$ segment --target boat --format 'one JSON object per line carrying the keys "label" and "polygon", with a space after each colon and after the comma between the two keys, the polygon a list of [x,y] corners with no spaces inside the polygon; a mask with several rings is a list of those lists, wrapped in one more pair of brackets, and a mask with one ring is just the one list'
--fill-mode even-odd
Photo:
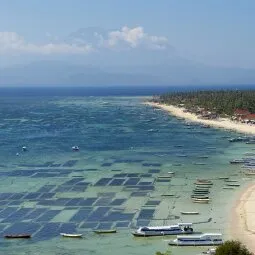
{"label": "boat", "polygon": [[235,188],[233,187],[223,187],[223,189],[229,189],[233,190]]}
{"label": "boat", "polygon": [[168,174],[174,174],[176,172],[169,171]]}
{"label": "boat", "polygon": [[27,151],[27,147],[25,146],[23,146],[22,149],[22,151],[25,151],[23,152]]}
{"label": "boat", "polygon": [[82,236],[82,234],[76,234],[64,233],[60,233],[60,235],[64,237],[75,238],[81,238]]}
{"label": "boat", "polygon": [[195,203],[209,203],[210,199],[208,198],[192,198],[192,201]]}
{"label": "boat", "polygon": [[206,254],[212,255],[216,254],[216,248],[211,248],[206,251],[201,252],[204,254]]}
{"label": "boat", "polygon": [[213,185],[213,183],[209,183],[205,182],[207,183],[201,182],[196,182],[193,184],[200,186],[198,185],[202,186],[206,185],[205,186]]}
{"label": "boat", "polygon": [[218,233],[205,233],[201,235],[188,235],[184,236],[178,235],[176,239],[170,241],[168,244],[174,246],[204,246],[219,245],[223,244],[222,234]]}
{"label": "boat", "polygon": [[218,177],[219,180],[228,180],[230,178],[228,177]]}
{"label": "boat", "polygon": [[162,176],[157,176],[158,179],[170,179],[173,177],[170,175],[160,175]]}
{"label": "boat", "polygon": [[211,181],[207,179],[197,179],[197,182],[202,183],[212,184],[212,181]]}
{"label": "boat", "polygon": [[245,175],[255,175],[255,172],[253,171],[249,171],[251,172],[245,172]]}
{"label": "boat", "polygon": [[232,164],[237,164],[246,163],[247,161],[243,159],[236,159],[229,161],[231,165]]}
{"label": "boat", "polygon": [[230,183],[238,182],[238,180],[225,180],[225,182]]}
{"label": "boat", "polygon": [[79,147],[77,146],[72,146],[72,150],[75,151],[79,151]]}
{"label": "boat", "polygon": [[175,225],[165,226],[158,226],[152,227],[146,226],[138,228],[136,231],[132,232],[133,235],[138,237],[157,236],[171,235],[184,234],[192,234],[193,232],[192,223],[179,223]]}
{"label": "boat", "polygon": [[3,236],[6,238],[10,238],[8,239],[14,238],[12,239],[17,238],[25,238],[23,239],[31,238],[31,234],[7,234]]}
{"label": "boat", "polygon": [[206,199],[210,198],[209,197],[208,195],[200,194],[195,194],[191,195],[191,198]]}
{"label": "boat", "polygon": [[115,229],[104,229],[106,230],[100,229],[102,230],[99,229],[97,230],[93,230],[94,233],[99,234],[104,234],[115,233],[118,231]]}
{"label": "boat", "polygon": [[198,215],[199,213],[200,212],[192,211],[181,211],[180,213],[183,215]]}
{"label": "boat", "polygon": [[236,187],[240,186],[240,184],[236,183],[230,183],[225,185],[229,186]]}

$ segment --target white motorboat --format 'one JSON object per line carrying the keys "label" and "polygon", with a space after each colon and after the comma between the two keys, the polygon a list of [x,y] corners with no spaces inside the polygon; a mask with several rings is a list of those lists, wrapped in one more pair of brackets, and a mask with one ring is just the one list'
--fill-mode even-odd
{"label": "white motorboat", "polygon": [[136,231],[135,231],[131,233],[135,236],[143,237],[150,236],[161,236],[168,235],[187,234],[192,234],[193,232],[192,223],[179,223],[175,225],[165,226],[159,226],[151,227],[147,226],[138,228]]}
{"label": "white motorboat", "polygon": [[177,236],[177,238],[169,242],[169,245],[176,246],[210,246],[219,245],[223,244],[222,234],[218,233],[205,233],[201,235],[183,235]]}
{"label": "white motorboat", "polygon": [[60,233],[60,235],[64,237],[77,238],[81,238],[82,236],[82,234],[76,234],[64,233]]}
{"label": "white motorboat", "polygon": [[216,252],[216,248],[210,248],[206,251],[202,252],[204,254],[214,255]]}
{"label": "white motorboat", "polygon": [[181,211],[180,213],[183,215],[197,215],[200,213],[196,211]]}
{"label": "white motorboat", "polygon": [[77,146],[72,146],[72,150],[75,151],[79,151],[79,147]]}

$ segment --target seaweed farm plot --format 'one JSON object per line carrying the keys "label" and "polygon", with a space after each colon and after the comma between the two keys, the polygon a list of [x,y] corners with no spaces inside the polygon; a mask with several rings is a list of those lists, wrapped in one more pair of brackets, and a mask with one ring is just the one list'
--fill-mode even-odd
{"label": "seaweed farm plot", "polygon": [[[138,224],[149,222],[153,217],[156,207],[160,205],[160,201],[156,200],[150,201],[149,196],[155,191],[157,184],[156,180],[160,170],[158,169],[147,169],[140,172],[121,172],[119,173],[109,172],[104,176],[91,179],[90,175],[93,175],[93,171],[90,172],[79,170],[80,176],[73,177],[73,172],[77,173],[77,169],[55,168],[48,167],[50,169],[42,168],[34,169],[14,170],[9,173],[2,173],[2,177],[11,178],[13,184],[21,179],[32,180],[39,178],[44,178],[43,184],[34,186],[33,190],[16,193],[0,193],[0,235],[19,233],[28,233],[33,236],[33,240],[37,241],[50,239],[58,236],[61,231],[72,232],[78,232],[88,231],[92,229],[109,229],[116,228],[122,230],[127,229]],[[70,167],[77,162],[74,160],[70,160],[62,166]],[[142,209],[142,206],[153,206],[155,209]],[[153,163],[152,166],[160,165]],[[47,164],[42,164],[44,168]],[[141,162],[134,161],[136,164]],[[138,208],[135,202],[137,200]]]}

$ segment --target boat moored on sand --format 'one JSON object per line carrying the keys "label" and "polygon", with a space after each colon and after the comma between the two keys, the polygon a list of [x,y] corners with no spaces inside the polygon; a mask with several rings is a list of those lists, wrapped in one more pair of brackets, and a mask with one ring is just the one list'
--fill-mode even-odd
{"label": "boat moored on sand", "polygon": [[211,246],[219,245],[223,244],[222,234],[218,233],[205,233],[201,235],[189,235],[177,236],[177,238],[169,242],[169,245],[176,246]]}
{"label": "boat moored on sand", "polygon": [[179,223],[175,225],[165,226],[159,226],[151,227],[147,226],[138,228],[136,231],[135,231],[131,233],[135,236],[147,237],[148,236],[160,236],[169,235],[188,234],[192,234],[193,232],[192,223]]}
{"label": "boat moored on sand", "polygon": [[64,233],[60,233],[60,235],[64,237],[75,238],[82,238],[82,234],[76,234]]}

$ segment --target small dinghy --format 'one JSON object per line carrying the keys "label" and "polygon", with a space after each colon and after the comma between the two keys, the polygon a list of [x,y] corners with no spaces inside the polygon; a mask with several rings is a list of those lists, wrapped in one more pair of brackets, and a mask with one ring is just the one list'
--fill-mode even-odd
{"label": "small dinghy", "polygon": [[29,234],[8,234],[4,235],[4,237],[10,239],[21,238],[28,239],[26,238],[31,238],[31,235]]}
{"label": "small dinghy", "polygon": [[72,146],[72,150],[75,151],[79,151],[79,147],[77,146]]}
{"label": "small dinghy", "polygon": [[183,215],[198,215],[199,213],[200,212],[192,211],[181,211],[180,213]]}
{"label": "small dinghy", "polygon": [[64,233],[60,233],[60,235],[64,237],[75,238],[82,238],[82,234],[76,234]]}
{"label": "small dinghy", "polygon": [[109,230],[105,229],[107,230],[93,230],[94,233],[99,234],[106,234],[115,233],[118,231],[115,229],[107,229]]}

